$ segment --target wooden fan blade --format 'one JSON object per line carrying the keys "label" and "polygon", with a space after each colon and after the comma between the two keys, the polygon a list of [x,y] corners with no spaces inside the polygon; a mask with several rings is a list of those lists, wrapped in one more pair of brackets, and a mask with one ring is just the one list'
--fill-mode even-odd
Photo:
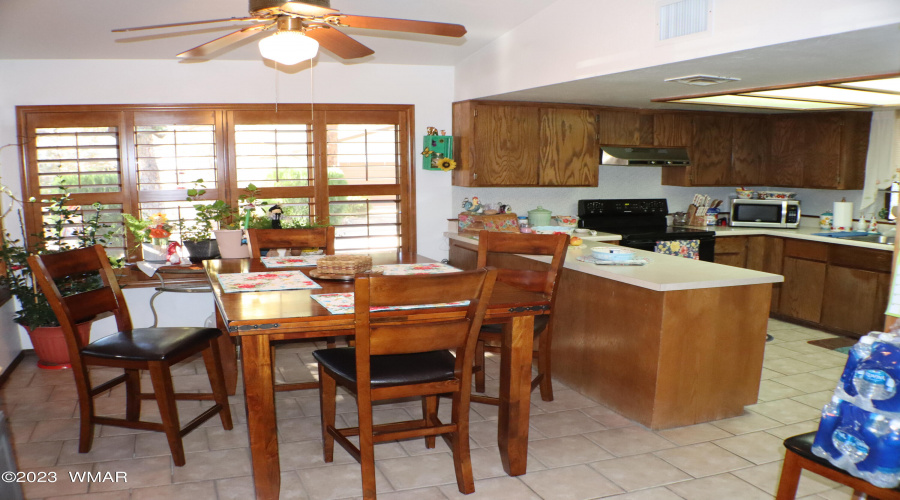
{"label": "wooden fan blade", "polygon": [[454,37],[461,37],[467,33],[466,29],[463,25],[444,23],[387,18],[349,15],[341,15],[340,20],[341,24],[349,27],[404,32],[418,33]]}
{"label": "wooden fan blade", "polygon": [[247,21],[249,20],[258,21],[259,19],[255,17],[251,17],[239,18],[235,17],[235,18],[208,20],[176,23],[157,25],[116,29],[112,30],[112,32],[125,32],[142,30],[162,28],[185,26],[212,23],[238,21]]}
{"label": "wooden fan blade", "polygon": [[299,2],[288,2],[276,8],[284,12],[297,15],[319,17],[328,15],[332,15],[340,11],[315,5]]}
{"label": "wooden fan blade", "polygon": [[305,32],[306,36],[314,39],[319,42],[321,46],[338,56],[344,59],[350,59],[362,57],[374,54],[373,50],[364,45],[336,29],[328,27],[309,30]]}
{"label": "wooden fan blade", "polygon": [[181,58],[198,57],[203,57],[209,54],[257,33],[272,25],[271,23],[255,25],[233,32],[201,45],[179,54],[176,56]]}

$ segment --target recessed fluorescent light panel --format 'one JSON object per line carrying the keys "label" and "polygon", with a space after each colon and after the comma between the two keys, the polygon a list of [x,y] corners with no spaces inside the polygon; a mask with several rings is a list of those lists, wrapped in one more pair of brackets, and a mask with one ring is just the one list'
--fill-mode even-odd
{"label": "recessed fluorescent light panel", "polygon": [[[891,75],[887,78],[826,82],[815,84],[799,84],[795,87],[775,89],[749,89],[728,94],[691,96],[657,99],[653,102],[683,102],[688,103],[793,110],[820,110],[891,106],[900,107],[900,76]],[[679,79],[669,79],[668,81],[676,81]]]}
{"label": "recessed fluorescent light panel", "polygon": [[856,108],[860,107],[855,105],[784,99],[780,99],[748,96],[742,95],[720,95],[718,96],[712,96],[692,98],[677,99],[669,102],[683,102],[699,104],[752,107],[763,108],[801,110],[820,110],[835,109]]}

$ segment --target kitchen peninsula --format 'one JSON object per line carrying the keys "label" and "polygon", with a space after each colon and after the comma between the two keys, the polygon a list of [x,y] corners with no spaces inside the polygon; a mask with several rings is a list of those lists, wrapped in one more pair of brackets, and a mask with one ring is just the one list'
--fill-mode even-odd
{"label": "kitchen peninsula", "polygon": [[[589,247],[613,243],[619,237],[611,234],[606,240],[586,242],[582,247],[570,247],[564,266],[553,322],[553,378],[623,415],[652,429],[672,428],[741,415],[743,407],[757,402],[772,284],[784,281],[779,275],[636,250],[639,256],[651,259],[646,266],[602,266],[576,260],[583,255],[590,255]],[[450,264],[463,269],[474,268],[477,240],[450,232]],[[548,262],[547,258],[512,256],[487,263],[501,267],[539,268]]]}

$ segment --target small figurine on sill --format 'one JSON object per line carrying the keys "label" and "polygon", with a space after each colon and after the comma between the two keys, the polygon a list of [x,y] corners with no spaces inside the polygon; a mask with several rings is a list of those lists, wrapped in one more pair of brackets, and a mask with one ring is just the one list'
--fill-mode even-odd
{"label": "small figurine on sill", "polygon": [[168,241],[166,263],[169,265],[181,265],[181,257],[179,251],[181,244],[176,241]]}
{"label": "small figurine on sill", "polygon": [[281,220],[283,215],[283,211],[281,207],[276,204],[271,207],[268,211],[268,217],[271,221],[272,227],[274,229],[282,229],[282,225]]}
{"label": "small figurine on sill", "polygon": [[477,196],[472,198],[471,207],[467,210],[470,212],[476,214],[478,214],[482,212],[483,207],[480,202],[478,197]]}
{"label": "small figurine on sill", "polygon": [[510,205],[504,204],[500,201],[498,204],[498,213],[501,214],[505,214],[512,211]]}

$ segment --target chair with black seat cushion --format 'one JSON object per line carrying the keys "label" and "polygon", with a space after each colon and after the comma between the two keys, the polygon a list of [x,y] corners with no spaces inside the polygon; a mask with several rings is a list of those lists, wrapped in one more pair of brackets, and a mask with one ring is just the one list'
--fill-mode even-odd
{"label": "chair with black seat cushion", "polygon": [[[553,401],[551,372],[552,313],[554,309],[561,270],[568,247],[568,236],[564,234],[509,233],[480,231],[476,267],[488,265],[498,268],[498,281],[520,288],[545,294],[550,297],[550,314],[536,316],[534,320],[534,356],[538,361],[538,375],[532,380],[532,390],[539,385],[542,400]],[[502,324],[483,324],[479,337],[474,360],[475,391],[485,393],[485,351],[499,353],[502,339]],[[511,254],[550,256],[549,268],[547,263],[517,259]],[[472,397],[480,403],[499,404],[498,398],[483,396]],[[521,268],[522,262],[531,268]]]}
{"label": "chair with black seat cushion", "polygon": [[328,227],[301,229],[248,229],[248,242],[252,258],[260,258],[263,250],[276,249],[289,249],[298,251],[304,248],[322,248],[326,255],[334,255],[335,230],[333,225]]}
{"label": "chair with black seat cushion", "polygon": [[[468,425],[472,358],[478,333],[497,274],[495,269],[482,270],[431,275],[396,276],[356,275],[354,300],[356,347],[317,350],[313,354],[318,361],[325,462],[332,462],[335,440],[361,463],[363,498],[376,499],[374,443],[424,436],[427,448],[434,448],[436,435],[442,435],[452,450],[459,492],[473,493],[474,486],[469,449]],[[414,396],[422,397],[423,419],[373,425],[373,402]],[[335,424],[337,385],[344,387],[356,396],[360,425],[352,428],[337,428]],[[468,307],[432,308],[427,312],[412,315],[409,310],[371,312],[371,308],[440,304],[469,300]],[[437,395],[450,394],[452,398],[451,421],[444,424],[437,416]],[[349,440],[349,436],[359,436],[358,448]]]}
{"label": "chair with black seat cushion", "polygon": [[[97,245],[93,247],[51,254],[29,256],[28,262],[40,287],[50,304],[64,332],[79,400],[80,418],[79,453],[88,453],[92,447],[94,424],[159,431],[166,434],[175,466],[185,465],[182,437],[218,413],[226,430],[233,429],[217,339],[222,334],[219,329],[191,327],[133,328],[127,305],[109,262],[104,247]],[[171,366],[201,352],[209,377],[212,393],[174,393]],[[121,383],[126,385],[125,419],[95,415],[93,397]],[[110,312],[115,316],[118,332],[84,345],[76,333],[76,324]],[[214,404],[182,428],[179,422],[176,400],[213,400]],[[124,368],[124,374],[96,386],[91,383],[89,366]],[[140,421],[141,398],[157,400],[162,423]],[[142,394],[140,387],[140,370],[149,370],[154,392]]]}
{"label": "chair with black seat cushion", "polygon": [[871,500],[900,500],[900,489],[888,489],[877,487],[862,479],[854,477],[847,472],[833,465],[827,460],[813,454],[811,450],[816,432],[812,432],[791,437],[784,441],[786,452],[777,493],[776,500],[789,500],[795,498],[802,470],[805,469],[838,483],[848,486],[854,490],[851,499],[858,500],[867,498]]}

